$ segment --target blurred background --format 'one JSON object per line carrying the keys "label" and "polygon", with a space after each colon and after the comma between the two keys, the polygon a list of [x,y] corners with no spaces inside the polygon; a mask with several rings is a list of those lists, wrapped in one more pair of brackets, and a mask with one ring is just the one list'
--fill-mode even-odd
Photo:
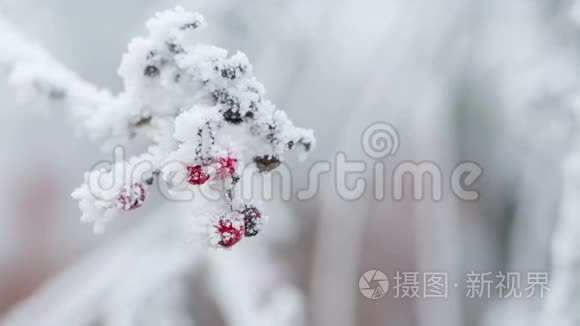
{"label": "blurred background", "polygon": [[[22,104],[0,70],[0,145],[2,149],[0,195],[0,318],[7,325],[440,325],[580,325],[580,223],[575,216],[578,180],[577,111],[580,32],[576,23],[580,10],[575,1],[561,0],[392,0],[248,1],[232,0],[192,1],[138,0],[92,2],[65,0],[0,0],[0,15],[22,35],[42,45],[61,62],[87,80],[117,92],[123,87],[116,70],[131,38],[145,33],[144,22],[156,12],[179,5],[202,13],[210,26],[200,35],[205,42],[247,54],[272,101],[287,112],[297,125],[315,129],[319,145],[304,163],[289,159],[296,190],[305,184],[310,166],[323,159],[333,163],[338,152],[344,152],[349,159],[386,165],[386,177],[400,162],[435,162],[445,175],[442,200],[393,200],[387,177],[385,200],[376,200],[370,190],[357,200],[345,200],[336,192],[333,172],[321,176],[319,193],[311,200],[274,201],[267,204],[271,219],[264,236],[228,253],[213,253],[194,248],[178,236],[187,223],[178,208],[157,198],[155,204],[112,225],[104,236],[94,236],[90,227],[79,222],[80,212],[70,194],[94,163],[112,156],[82,134],[58,105],[47,106]],[[548,272],[550,292],[543,298],[468,298],[465,277],[469,272]],[[394,298],[396,272],[446,272],[450,278],[449,293],[446,299]],[[360,139],[366,127],[377,121],[389,122],[397,131],[401,145],[397,154],[377,161],[364,153]],[[477,201],[462,201],[450,191],[449,177],[457,163],[472,160],[484,171],[472,188],[480,193]],[[359,292],[359,278],[368,270],[381,270],[391,279],[391,289],[382,299],[370,300]],[[370,168],[362,174],[371,189],[379,180]],[[138,153],[145,145],[135,141],[129,148]],[[405,193],[411,194],[414,185],[405,183]]]}

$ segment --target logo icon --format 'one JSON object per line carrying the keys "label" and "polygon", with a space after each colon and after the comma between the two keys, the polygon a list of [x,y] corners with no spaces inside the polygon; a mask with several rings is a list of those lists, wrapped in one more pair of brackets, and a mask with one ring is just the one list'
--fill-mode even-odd
{"label": "logo icon", "polygon": [[400,139],[398,131],[394,127],[394,126],[386,122],[375,122],[366,128],[361,136],[361,144],[364,152],[372,159],[383,159],[387,157],[395,155],[398,152],[400,144]]}
{"label": "logo icon", "polygon": [[379,299],[383,298],[386,294],[389,288],[389,282],[387,276],[383,272],[376,270],[369,270],[363,274],[359,280],[359,288],[362,294],[367,298],[373,300]]}

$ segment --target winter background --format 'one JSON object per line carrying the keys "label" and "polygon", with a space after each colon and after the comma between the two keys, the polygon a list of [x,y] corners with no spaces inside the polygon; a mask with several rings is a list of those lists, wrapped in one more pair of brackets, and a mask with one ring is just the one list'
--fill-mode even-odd
{"label": "winter background", "polygon": [[[321,177],[319,194],[311,201],[280,201],[267,204],[271,219],[262,237],[230,252],[213,253],[194,248],[178,236],[188,224],[175,207],[161,201],[116,224],[100,237],[78,221],[80,213],[70,194],[90,166],[110,156],[77,130],[61,107],[21,101],[0,68],[0,137],[2,181],[0,188],[0,325],[331,325],[580,325],[580,225],[576,215],[580,181],[577,123],[580,59],[580,5],[571,0],[445,0],[241,1],[237,0],[187,1],[141,0],[87,2],[66,0],[0,0],[0,19],[12,25],[21,35],[42,45],[58,60],[87,80],[116,91],[122,88],[116,69],[130,39],[144,33],[144,22],[156,12],[179,5],[204,14],[209,26],[203,33],[204,41],[247,54],[273,102],[285,109],[298,125],[315,129],[319,145],[303,165],[290,158],[294,184],[304,184],[309,167],[318,160],[333,160],[338,150],[347,153],[349,159],[372,161],[362,150],[359,137],[370,123],[385,120],[397,128],[401,141],[399,153],[386,159],[387,175],[398,161],[434,161],[446,172],[465,159],[479,163],[484,173],[475,186],[481,198],[470,202],[458,200],[445,186],[442,201],[374,200],[371,192],[355,202],[342,199],[335,190],[332,174]],[[463,282],[468,271],[550,271],[550,293],[543,299],[468,299],[461,291],[444,300],[396,299],[389,295],[380,300],[368,300],[358,291],[359,276],[374,268],[393,276],[398,271],[442,271]],[[372,172],[364,176],[371,187],[375,182]],[[129,150],[139,151],[144,144],[132,143]]]}

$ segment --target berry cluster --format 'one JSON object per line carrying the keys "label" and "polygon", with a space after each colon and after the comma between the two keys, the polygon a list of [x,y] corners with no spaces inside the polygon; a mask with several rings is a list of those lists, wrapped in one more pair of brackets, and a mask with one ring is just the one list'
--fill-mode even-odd
{"label": "berry cluster", "polygon": [[215,171],[215,178],[218,180],[235,177],[236,172],[235,165],[238,160],[232,157],[221,157],[216,160],[212,160],[206,164],[189,165],[186,167],[187,171],[187,178],[188,182],[192,185],[202,185],[206,183],[211,177],[211,171]]}
{"label": "berry cluster", "polygon": [[[235,245],[244,237],[252,237],[257,235],[261,229],[263,222],[262,214],[256,206],[247,204],[238,209],[234,209],[233,194],[232,190],[228,188],[226,199],[228,204],[229,212],[221,216],[215,221],[209,225],[209,233],[214,235],[209,237],[214,240],[210,243],[225,248],[229,248]],[[187,166],[187,182],[192,185],[200,186],[211,180],[225,180],[234,186],[239,178],[236,172],[236,164],[238,160],[232,156],[228,156],[213,160],[208,160],[209,164],[191,166]]]}

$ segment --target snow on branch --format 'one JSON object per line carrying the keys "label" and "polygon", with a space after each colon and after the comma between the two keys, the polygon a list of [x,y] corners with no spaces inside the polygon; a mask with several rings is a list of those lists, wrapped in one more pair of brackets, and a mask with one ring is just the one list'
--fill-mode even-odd
{"label": "snow on branch", "polygon": [[[119,71],[124,83],[124,90],[115,96],[108,97],[97,91],[89,97],[100,96],[84,123],[93,136],[127,139],[138,136],[146,137],[153,143],[146,153],[115,164],[111,168],[91,171],[85,175],[85,183],[73,192],[73,197],[80,201],[83,222],[95,222],[95,232],[103,232],[106,224],[125,212],[137,209],[146,202],[151,186],[161,181],[176,189],[217,186],[223,194],[223,200],[212,208],[210,217],[206,219],[208,239],[212,246],[231,247],[243,238],[256,235],[264,220],[261,212],[253,203],[241,203],[236,197],[240,169],[250,164],[264,173],[274,170],[281,162],[285,153],[294,148],[310,151],[315,142],[312,131],[294,126],[287,116],[265,97],[264,87],[254,76],[252,67],[247,57],[240,51],[230,56],[225,49],[196,42],[196,34],[207,25],[202,16],[178,8],[159,13],[147,23],[148,35],[131,40],[128,51],[123,57]],[[85,84],[76,78],[73,83]],[[202,217],[205,212],[196,212]],[[108,185],[104,190],[103,181]]]}
{"label": "snow on branch", "polygon": [[0,16],[0,42],[3,46],[0,56],[0,74],[7,75],[8,81],[22,93],[21,99],[31,99],[39,97],[54,101],[64,101],[70,109],[74,108],[71,112],[77,120],[82,121],[88,118],[96,108],[111,100],[110,92],[100,89],[83,79],[60,63],[43,47],[26,39],[16,32],[13,27]]}

